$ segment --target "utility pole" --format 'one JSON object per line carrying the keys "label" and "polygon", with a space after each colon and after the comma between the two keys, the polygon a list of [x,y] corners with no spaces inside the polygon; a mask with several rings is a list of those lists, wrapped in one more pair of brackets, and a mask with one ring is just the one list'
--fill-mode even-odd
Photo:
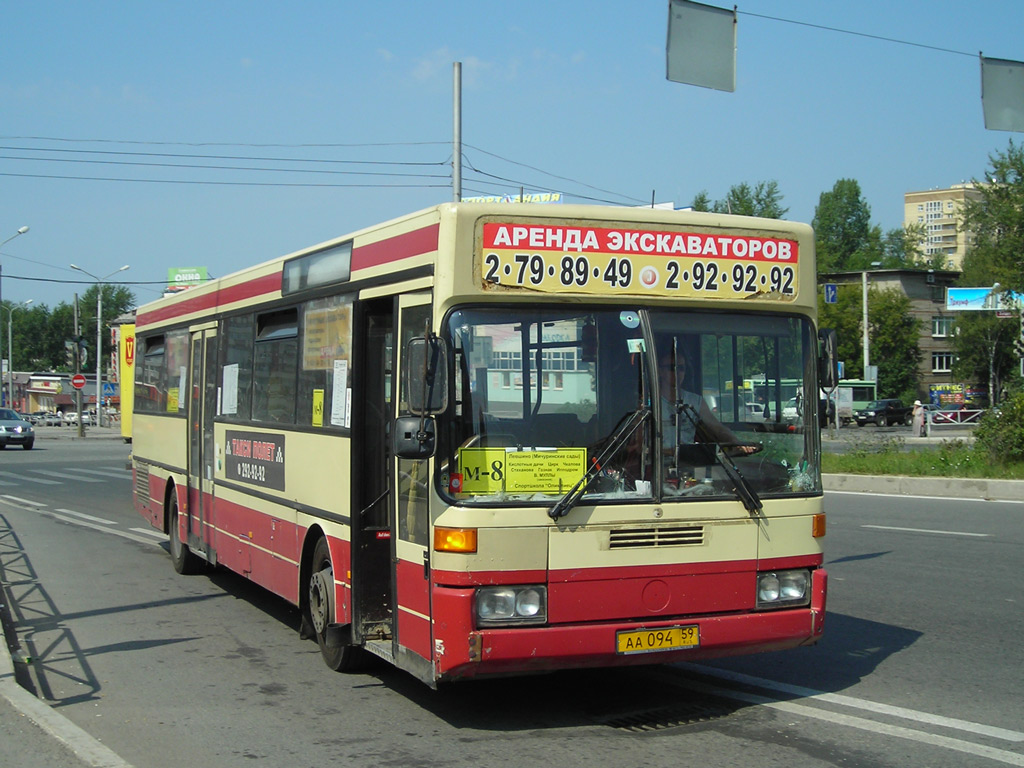
{"label": "utility pole", "polygon": [[454,62],[453,67],[453,191],[453,202],[461,202],[462,192],[461,157],[462,152],[461,99],[461,62]]}
{"label": "utility pole", "polygon": [[[79,325],[78,298],[78,294],[74,293],[74,372],[76,375],[81,373],[81,351]],[[78,416],[78,420],[77,427],[78,437],[84,437],[84,422],[82,408],[82,390],[76,388],[76,405]]]}

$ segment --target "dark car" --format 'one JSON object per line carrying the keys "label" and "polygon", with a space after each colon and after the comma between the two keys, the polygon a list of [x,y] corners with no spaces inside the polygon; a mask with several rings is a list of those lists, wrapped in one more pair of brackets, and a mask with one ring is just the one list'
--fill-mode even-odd
{"label": "dark car", "polygon": [[931,409],[932,423],[959,423],[960,420],[956,414],[965,408],[964,404],[951,403],[938,406]]}
{"label": "dark car", "polygon": [[870,402],[866,408],[856,411],[855,419],[859,427],[869,423],[873,423],[880,427],[899,424],[911,424],[912,418],[912,409],[905,407],[900,399],[881,399]]}
{"label": "dark car", "polygon": [[27,451],[33,448],[35,436],[34,430],[31,423],[22,419],[18,413],[8,408],[1,408],[0,413],[0,451],[10,445],[20,445]]}

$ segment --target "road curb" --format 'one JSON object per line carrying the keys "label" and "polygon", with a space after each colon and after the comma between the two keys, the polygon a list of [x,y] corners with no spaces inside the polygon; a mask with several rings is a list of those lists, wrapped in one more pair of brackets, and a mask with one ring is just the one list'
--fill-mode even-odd
{"label": "road curb", "polygon": [[1000,480],[969,478],[954,478],[836,474],[822,474],[823,487],[827,491],[837,491],[871,493],[885,495],[906,495],[954,498],[975,498],[1004,501],[1024,502],[1024,480]]}

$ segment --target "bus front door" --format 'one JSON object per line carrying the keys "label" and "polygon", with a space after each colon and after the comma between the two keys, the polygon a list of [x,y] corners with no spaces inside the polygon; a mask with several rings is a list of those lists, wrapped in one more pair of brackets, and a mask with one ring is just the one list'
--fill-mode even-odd
{"label": "bus front door", "polygon": [[361,318],[363,343],[359,381],[363,391],[353,391],[353,402],[358,404],[359,424],[354,424],[353,476],[360,480],[353,484],[353,640],[375,653],[425,679],[430,679],[431,640],[427,546],[429,523],[427,501],[429,462],[397,459],[392,454],[391,431],[394,418],[402,409],[400,380],[402,359],[409,339],[422,334],[430,315],[430,294],[405,294],[362,302]]}

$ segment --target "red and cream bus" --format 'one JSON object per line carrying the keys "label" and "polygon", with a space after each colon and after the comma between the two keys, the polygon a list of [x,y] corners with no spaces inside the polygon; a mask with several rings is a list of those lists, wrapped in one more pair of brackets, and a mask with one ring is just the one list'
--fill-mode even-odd
{"label": "red and cream bus", "polygon": [[[219,564],[254,581],[300,608],[303,636],[316,639],[329,667],[349,670],[370,652],[429,683],[563,668],[650,664],[789,648],[814,643],[823,631],[826,585],[821,542],[824,524],[817,408],[782,418],[795,383],[807,403],[833,374],[830,337],[815,328],[816,277],[811,228],[790,222],[689,212],[604,207],[448,203],[258,265],[142,307],[137,312],[133,454],[135,503],[140,514],[169,535],[172,560],[179,573]],[[750,378],[763,383],[759,402],[745,401]]]}

